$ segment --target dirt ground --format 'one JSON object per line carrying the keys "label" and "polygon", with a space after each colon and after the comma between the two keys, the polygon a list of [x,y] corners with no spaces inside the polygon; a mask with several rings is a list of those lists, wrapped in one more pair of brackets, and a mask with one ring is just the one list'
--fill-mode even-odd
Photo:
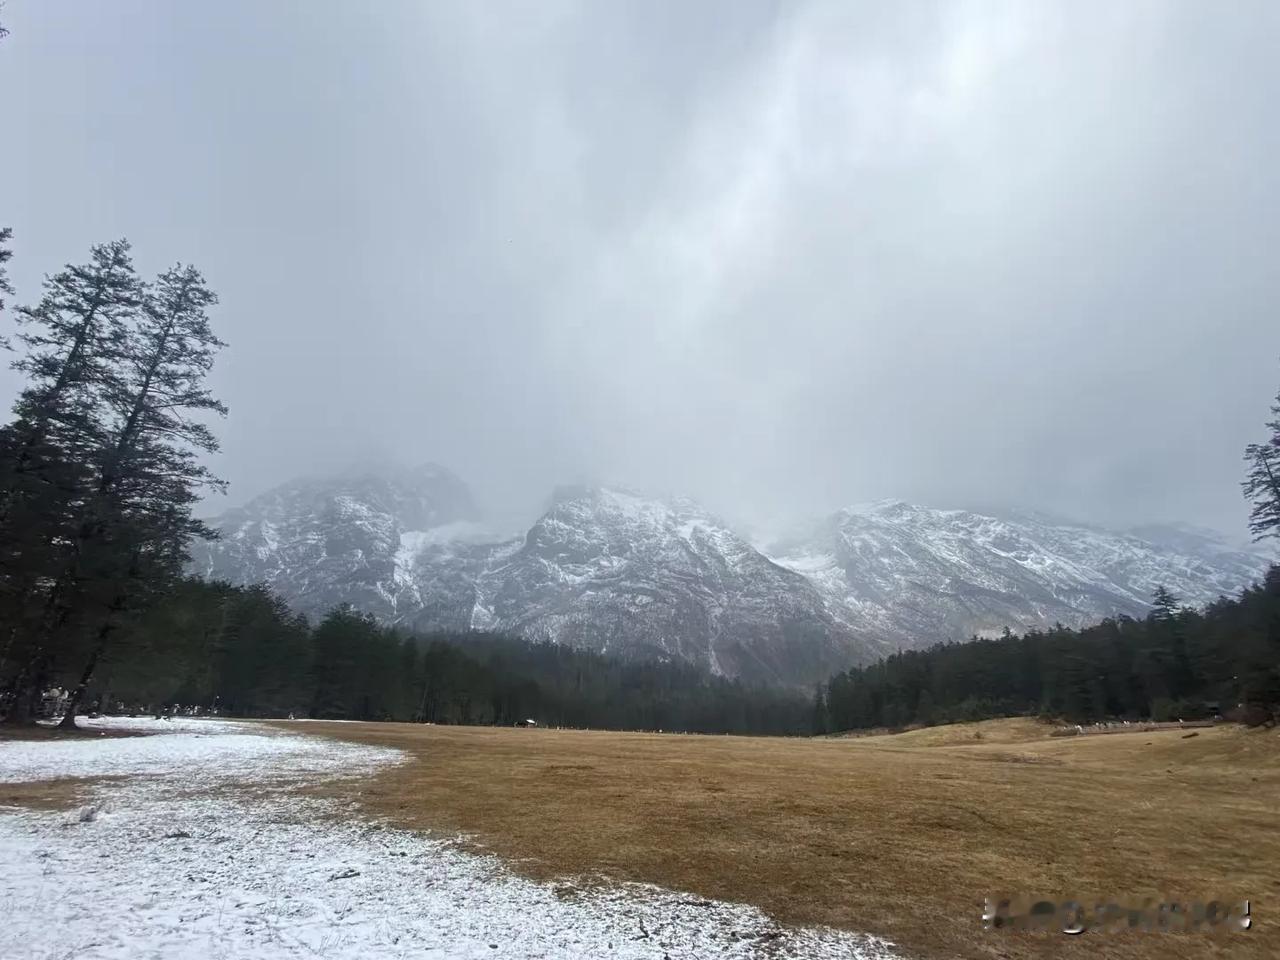
{"label": "dirt ground", "polygon": [[[415,829],[464,833],[534,877],[644,880],[701,895],[755,904],[788,923],[829,925],[880,934],[920,957],[1280,957],[1280,732],[1222,728],[1049,739],[1049,727],[1030,720],[1001,720],[865,738],[789,739],[343,723],[281,724],[294,732],[400,747],[412,753],[412,761],[359,785],[354,798],[367,813]],[[1087,933],[1081,936],[984,930],[980,914],[986,895],[1023,893],[1062,901],[1142,897],[1251,899],[1255,927],[1241,934]]]}
{"label": "dirt ground", "polygon": [[0,783],[0,807],[8,806],[34,810],[59,812],[73,810],[87,804],[97,789],[124,778],[117,777],[102,777],[90,778],[68,777],[55,779],[14,783]]}

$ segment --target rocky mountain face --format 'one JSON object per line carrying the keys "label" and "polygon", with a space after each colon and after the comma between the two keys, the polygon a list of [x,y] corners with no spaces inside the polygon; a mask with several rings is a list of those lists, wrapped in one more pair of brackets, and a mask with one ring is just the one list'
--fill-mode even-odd
{"label": "rocky mountain face", "polygon": [[808,683],[880,652],[845,629],[828,611],[825,599],[805,577],[777,565],[690,500],[656,501],[615,490],[564,487],[524,537],[495,543],[479,534],[474,507],[461,481],[439,466],[407,474],[299,482],[277,489],[214,521],[223,538],[200,549],[192,564],[200,575],[243,583],[265,582],[308,616],[318,617],[342,602],[409,629],[494,630],[631,657],[681,658],[721,674],[756,681]]}
{"label": "rocky mountain face", "polygon": [[1141,616],[1157,583],[1190,602],[1201,603],[1259,577],[1267,562],[1190,528],[1151,528],[1137,534],[1116,534],[1028,515],[1000,518],[886,502],[847,510],[763,552],[690,500],[647,498],[611,488],[563,488],[524,536],[503,541],[485,535],[466,485],[441,466],[417,470],[301,481],[280,487],[215,520],[223,539],[201,547],[192,562],[196,573],[240,583],[264,582],[313,618],[343,602],[410,629],[494,630],[626,656],[679,658],[743,680],[807,684],[900,647],[1061,622],[1072,626],[1121,612]]}
{"label": "rocky mountain face", "polygon": [[558,490],[553,506],[534,524],[517,548],[499,548],[475,580],[476,601],[471,626],[514,631],[530,639],[544,639],[630,656],[679,658],[705,665],[715,673],[755,680],[811,681],[827,676],[835,666],[864,659],[873,652],[830,615],[823,597],[805,577],[775,564],[695,503],[685,500],[651,500],[617,490],[571,489]]}
{"label": "rocky mountain face", "polygon": [[283,485],[214,520],[222,539],[193,550],[193,571],[209,579],[223,579],[239,584],[266,583],[302,612],[315,616],[343,602],[392,622],[420,609],[423,599],[408,572],[418,551],[428,546],[433,536],[450,541],[466,533],[478,515],[467,486],[445,468],[427,465],[412,470],[300,480]]}
{"label": "rocky mountain face", "polygon": [[1178,526],[1154,526],[1120,534],[1030,513],[989,516],[958,510],[937,510],[893,500],[844,509],[803,535],[772,546],[767,552],[780,564],[807,577],[823,592],[833,615],[853,632],[905,647],[999,633],[1006,627],[1017,632],[1054,625],[1081,626],[1118,613],[1141,618],[1156,587],[1162,585],[1188,604],[1201,605],[1261,578],[1269,563],[1264,556],[1231,547],[1213,532]]}

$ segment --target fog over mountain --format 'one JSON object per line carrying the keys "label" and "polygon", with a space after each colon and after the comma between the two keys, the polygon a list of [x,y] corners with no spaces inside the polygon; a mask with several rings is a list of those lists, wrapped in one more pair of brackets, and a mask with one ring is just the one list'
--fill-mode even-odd
{"label": "fog over mountain", "polygon": [[[773,535],[856,503],[897,497],[910,504],[1051,512],[1118,529],[1172,520],[1243,533],[1240,450],[1256,438],[1278,374],[1280,126],[1271,120],[1280,79],[1280,4],[1259,0],[1229,4],[722,2],[675,4],[401,2],[276,4],[62,3],[8,0],[0,65],[7,143],[38,148],[0,150],[0,222],[13,226],[15,304],[37,300],[40,275],[85,256],[89,243],[127,235],[146,274],[177,258],[199,264],[222,299],[213,322],[230,346],[213,377],[231,411],[214,468],[231,482],[231,499],[208,505],[216,513],[295,477],[369,465],[441,461],[467,479],[491,523],[506,531],[528,530],[559,483],[620,484],[692,497],[741,528]],[[9,402],[18,380],[2,371],[0,399]]]}

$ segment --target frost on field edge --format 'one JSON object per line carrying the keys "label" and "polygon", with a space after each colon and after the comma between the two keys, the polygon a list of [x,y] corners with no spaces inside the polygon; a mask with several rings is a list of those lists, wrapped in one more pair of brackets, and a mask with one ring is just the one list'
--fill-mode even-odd
{"label": "frost on field edge", "polygon": [[[348,816],[339,803],[298,796],[287,788],[296,781],[367,775],[405,758],[400,751],[287,734],[248,724],[200,719],[167,729],[166,735],[0,744],[0,781],[17,782],[66,777],[126,776],[93,792],[94,814],[0,811],[0,860],[15,866],[0,874],[0,938],[19,945],[31,959],[70,954],[124,960],[152,952],[167,957],[312,958],[355,960],[377,953],[388,957],[593,958],[796,957],[884,960],[897,956],[884,941],[837,930],[784,928],[750,906],[703,900],[652,886],[624,884],[574,891],[517,877],[498,858],[461,851],[456,844]],[[132,729],[154,729],[158,721],[133,721]],[[212,789],[252,784],[256,790]]]}

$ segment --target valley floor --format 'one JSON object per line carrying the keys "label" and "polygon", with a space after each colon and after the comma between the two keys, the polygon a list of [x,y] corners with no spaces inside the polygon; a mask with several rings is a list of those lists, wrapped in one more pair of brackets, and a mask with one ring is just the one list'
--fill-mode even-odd
{"label": "valley floor", "polygon": [[[5,960],[60,958],[444,958],[773,958],[1272,957],[1280,955],[1280,732],[1225,728],[1050,739],[1048,727],[1025,719],[935,728],[893,736],[802,740],[350,723],[115,720],[89,724],[91,737],[0,742],[0,951]],[[1252,899],[1255,929],[1236,934],[1016,934],[982,929],[983,897],[1022,892],[1057,898],[1153,896]]]}
{"label": "valley floor", "polygon": [[[66,957],[123,960],[318,958],[650,958],[765,957],[890,959],[895,955],[883,941],[840,930],[781,926],[756,908],[638,884],[545,882],[517,875],[502,861],[448,838],[398,826],[358,801],[394,771],[419,761],[401,749],[305,735],[314,725],[291,724],[288,730],[211,720],[109,720],[84,724],[102,733],[160,732],[152,736],[0,741],[0,955],[9,960],[49,960]],[[543,813],[529,805],[524,814],[537,822]],[[365,725],[326,725],[349,733]]]}
{"label": "valley floor", "polygon": [[[284,724],[352,742],[403,749],[412,759],[381,771],[359,792],[360,809],[402,827],[471,836],[476,848],[499,855],[527,876],[545,879],[598,876],[648,883],[716,900],[749,903],[785,924],[827,926],[885,936],[907,955],[925,957],[1275,958],[1280,950],[1280,732],[1235,728],[1145,731],[1110,736],[1050,738],[1052,727],[1032,720],[1003,720],[860,738],[780,739],[374,724]],[[1138,897],[1251,899],[1255,927],[1236,934],[1089,933],[1079,936],[985,931],[980,917],[986,895],[1018,893],[1087,901]]]}

